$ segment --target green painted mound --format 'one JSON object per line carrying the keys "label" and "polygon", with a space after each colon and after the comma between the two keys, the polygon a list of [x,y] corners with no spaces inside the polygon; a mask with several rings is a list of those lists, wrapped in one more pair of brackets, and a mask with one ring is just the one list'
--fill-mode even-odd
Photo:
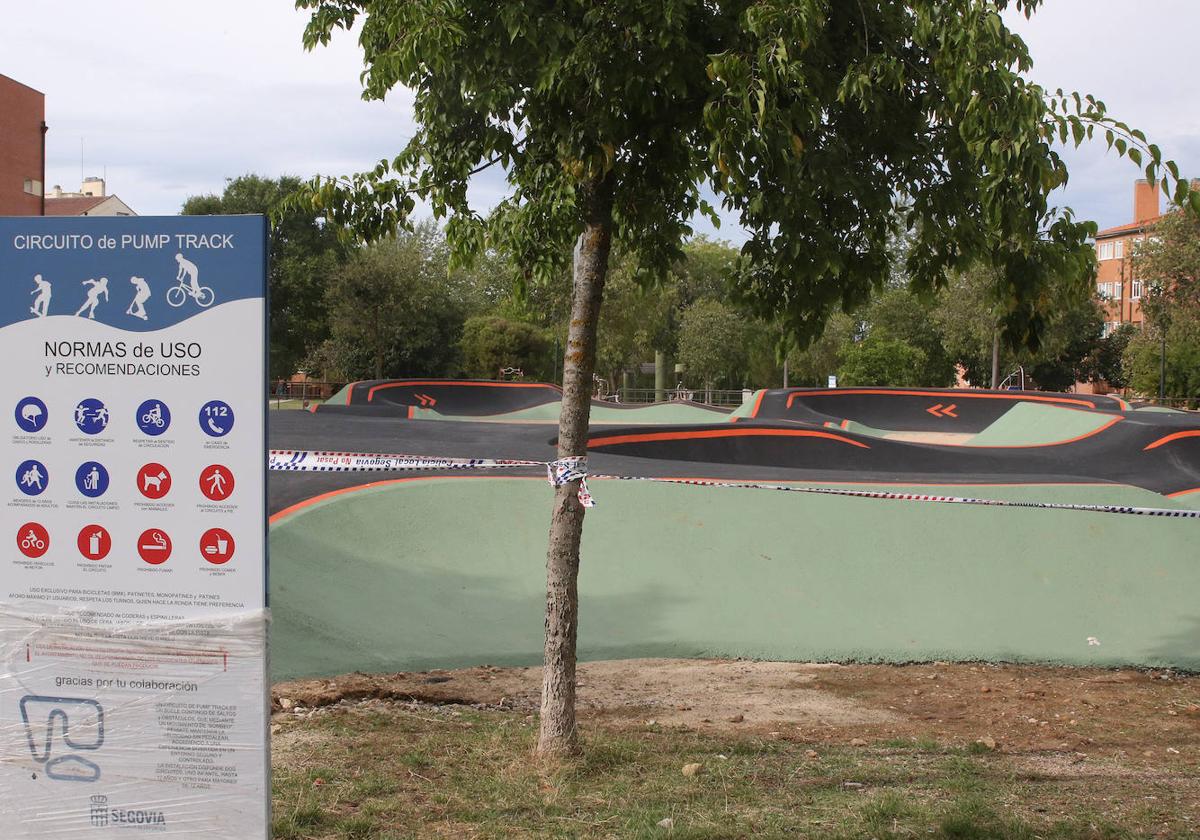
{"label": "green painted mound", "polygon": [[[1077,664],[1200,667],[1200,625],[1193,597],[1200,586],[1194,521],[1082,512],[957,505],[661,484],[596,480],[591,487],[600,505],[587,516],[582,553],[579,652],[583,660],[651,656],[723,656],[805,661],[1026,660]],[[489,663],[534,665],[541,662],[549,492],[543,480],[450,478],[389,482],[329,497],[277,520],[270,530],[274,679],[364,671],[418,670]],[[1128,486],[1057,486],[910,488],[914,492],[1035,500],[1173,507],[1184,505]]]}
{"label": "green painted mound", "polygon": [[[590,412],[590,424],[651,425],[695,424],[719,422],[727,415],[683,402],[665,402],[621,408],[592,405]],[[436,410],[416,408],[413,412],[413,419],[453,421],[528,423],[558,423],[561,406],[561,400],[517,411],[485,416],[459,416],[440,414]]]}
{"label": "green painted mound", "polygon": [[977,434],[964,445],[981,447],[992,446],[1033,446],[1050,445],[1076,439],[1094,433],[1111,424],[1117,415],[1079,410],[1060,406],[1024,402],[1016,404],[985,429]]}

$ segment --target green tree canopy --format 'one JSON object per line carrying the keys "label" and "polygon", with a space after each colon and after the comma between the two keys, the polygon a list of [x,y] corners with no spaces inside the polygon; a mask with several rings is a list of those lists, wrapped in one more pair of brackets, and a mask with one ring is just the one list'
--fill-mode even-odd
{"label": "green tree canopy", "polygon": [[916,386],[922,384],[922,376],[928,360],[924,351],[902,339],[868,336],[863,341],[853,344],[843,352],[839,385],[858,386]]}
{"label": "green tree canopy", "polygon": [[553,362],[550,351],[551,342],[547,332],[531,324],[495,316],[473,316],[463,324],[461,343],[463,369],[468,375],[479,378],[499,378],[499,371],[505,368],[520,368],[526,378],[535,380],[552,378],[553,374]]}
{"label": "green tree canopy", "polygon": [[464,295],[455,293],[461,286],[448,280],[447,251],[437,228],[428,223],[409,233],[402,233],[355,251],[349,260],[332,274],[324,300],[330,316],[330,337],[319,354],[343,379],[447,375],[455,372],[458,360],[458,348],[467,309]]}
{"label": "green tree canopy", "polygon": [[269,236],[270,256],[269,294],[270,344],[270,377],[290,377],[303,363],[307,355],[327,337],[328,331],[324,302],[325,288],[334,269],[345,258],[346,250],[333,228],[324,225],[323,214],[310,206],[295,205],[283,206],[282,199],[295,193],[301,184],[301,179],[286,175],[276,179],[250,174],[228,180],[222,195],[193,196],[186,200],[181,211],[183,215],[248,214],[275,215]]}
{"label": "green tree canopy", "polygon": [[684,380],[692,385],[710,389],[723,384],[729,387],[740,387],[742,383],[734,378],[745,369],[747,358],[747,326],[744,317],[734,309],[716,300],[701,299],[685,310],[680,328],[678,358],[684,366]]}

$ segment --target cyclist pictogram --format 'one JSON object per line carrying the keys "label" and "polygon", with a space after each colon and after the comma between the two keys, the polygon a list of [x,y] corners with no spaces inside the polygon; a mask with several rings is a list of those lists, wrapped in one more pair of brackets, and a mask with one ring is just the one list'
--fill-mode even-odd
{"label": "cyclist pictogram", "polygon": [[198,278],[199,271],[197,265],[184,257],[181,253],[177,253],[175,259],[179,266],[176,279],[178,285],[168,290],[166,294],[167,302],[173,307],[177,308],[183,305],[188,297],[192,297],[202,309],[211,305],[215,299],[215,294],[210,287],[200,285]]}
{"label": "cyclist pictogram", "polygon": [[30,522],[22,525],[18,530],[16,541],[18,548],[23,555],[30,558],[40,558],[48,551],[50,539],[47,529],[39,523]]}
{"label": "cyclist pictogram", "polygon": [[137,410],[136,417],[138,425],[142,432],[148,435],[155,436],[162,435],[170,425],[171,419],[170,410],[162,400],[150,399],[141,403]]}

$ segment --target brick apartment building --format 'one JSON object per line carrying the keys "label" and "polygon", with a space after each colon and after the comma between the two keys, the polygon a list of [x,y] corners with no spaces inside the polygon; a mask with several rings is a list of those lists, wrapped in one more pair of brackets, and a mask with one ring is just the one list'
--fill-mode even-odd
{"label": "brick apartment building", "polygon": [[4,75],[0,75],[0,215],[44,215],[45,139],[47,128],[45,121],[45,95]]}
{"label": "brick apartment building", "polygon": [[[1096,237],[1096,252],[1098,261],[1097,290],[1106,303],[1105,336],[1122,324],[1129,323],[1139,327],[1144,323],[1140,299],[1146,291],[1144,279],[1138,273],[1134,251],[1137,242],[1145,239],[1154,223],[1161,218],[1159,184],[1138,179],[1134,184],[1133,221],[1127,224],[1099,231]],[[1200,181],[1192,180],[1192,188],[1200,188]]]}

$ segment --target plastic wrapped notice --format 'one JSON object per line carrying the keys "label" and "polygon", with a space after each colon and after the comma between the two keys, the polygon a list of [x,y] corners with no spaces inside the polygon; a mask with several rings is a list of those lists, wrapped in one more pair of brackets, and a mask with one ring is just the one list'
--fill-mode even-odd
{"label": "plastic wrapped notice", "polygon": [[7,840],[50,837],[121,838],[144,836],[171,838],[266,838],[269,816],[266,648],[268,614],[265,610],[171,622],[146,621],[118,628],[94,623],[89,612],[35,613],[0,608],[0,835]]}

